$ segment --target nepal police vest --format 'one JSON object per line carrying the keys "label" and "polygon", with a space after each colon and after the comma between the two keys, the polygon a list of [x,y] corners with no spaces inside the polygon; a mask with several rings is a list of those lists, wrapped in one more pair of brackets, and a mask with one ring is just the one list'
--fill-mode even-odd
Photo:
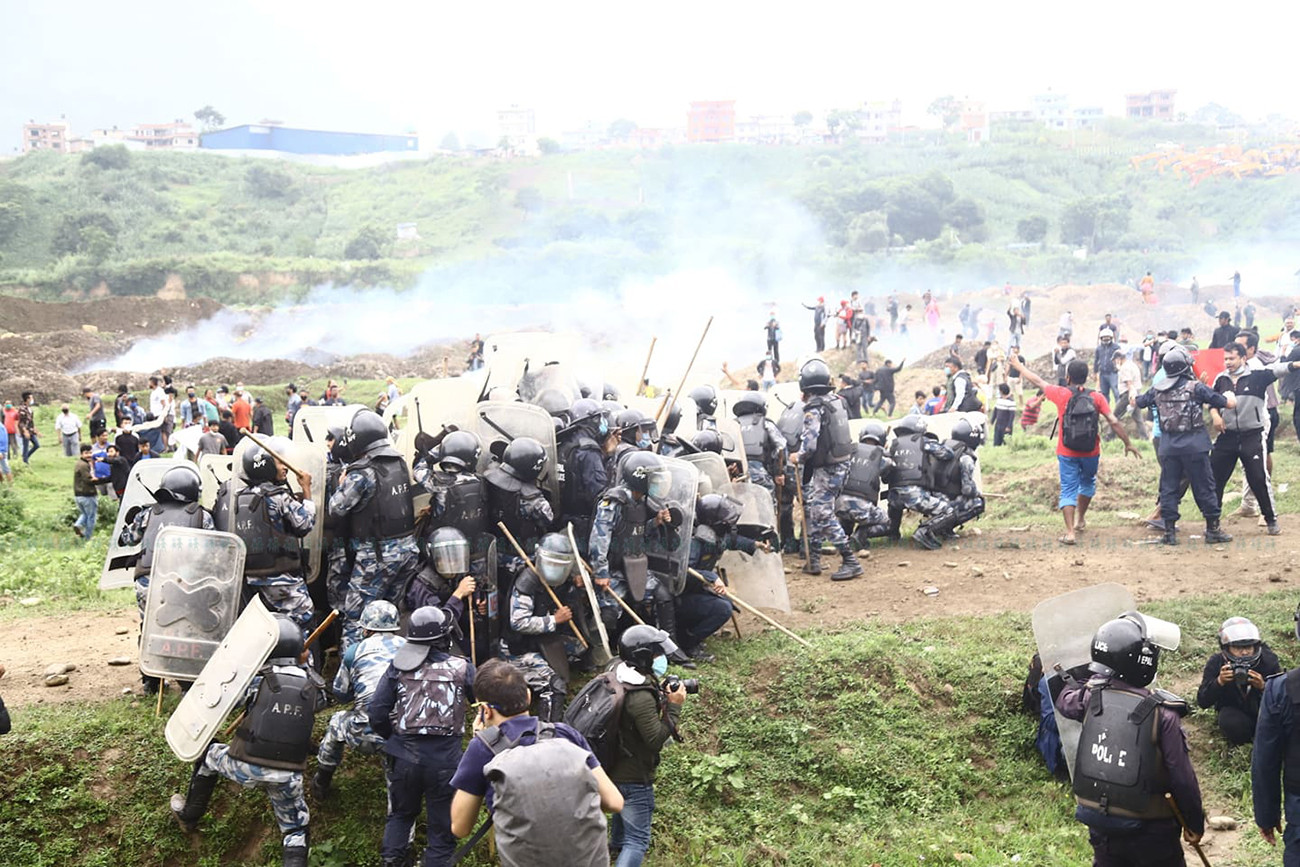
{"label": "nepal police vest", "polygon": [[[539,617],[554,614],[556,607],[542,586],[542,582],[531,570],[525,569],[514,583],[510,604],[513,609],[515,597],[528,603],[530,614]],[[526,653],[540,651],[540,635],[517,632],[511,625],[509,616],[506,617],[504,634],[506,643],[512,656],[519,656]],[[571,585],[567,584],[555,590],[562,603],[567,604],[568,589]]]}
{"label": "nepal police vest", "polygon": [[580,451],[591,460],[603,462],[603,454],[599,444],[592,438],[580,431],[561,453],[561,460],[566,468],[561,491],[561,513],[566,516],[576,517],[590,523],[595,502],[602,491],[585,488],[584,484],[588,482],[577,469],[578,455]]}
{"label": "nepal police vest", "polygon": [[804,407],[819,412],[821,416],[821,428],[816,447],[808,463],[811,467],[821,467],[850,460],[854,443],[849,428],[847,412],[844,402],[836,394],[813,396]]}
{"label": "nepal police vest", "polygon": [[969,450],[965,443],[955,440],[949,440],[944,444],[953,451],[953,460],[944,460],[927,453],[923,457],[923,484],[926,489],[952,500],[962,495],[962,478],[960,460],[962,456],[968,454]]}
{"label": "nepal police vest", "polygon": [[874,503],[879,499],[881,481],[880,477],[884,450],[881,446],[865,443],[857,443],[855,448],[850,465],[841,493],[862,498]]}
{"label": "nepal police vest", "polygon": [[470,540],[477,538],[486,528],[486,510],[487,504],[486,483],[477,474],[459,473],[450,473],[439,471],[435,473],[435,484],[445,488],[444,512],[438,522],[438,526],[458,529]]}
{"label": "nepal police vest", "polygon": [[1197,381],[1193,378],[1187,377],[1166,391],[1157,391],[1155,400],[1162,434],[1195,432],[1204,429],[1205,425],[1201,404],[1193,398]]}
{"label": "nepal police vest", "polygon": [[605,492],[607,497],[619,503],[620,507],[618,519],[613,531],[609,552],[610,568],[621,568],[624,557],[643,557],[646,553],[645,531],[652,516],[647,499],[637,500],[627,488],[620,486]]}
{"label": "nepal police vest", "polygon": [[768,457],[767,450],[765,416],[755,413],[741,416],[738,419],[740,426],[744,451],[749,462],[766,463]]}
{"label": "nepal police vest", "polygon": [[544,497],[542,491],[534,485],[521,483],[517,490],[509,490],[492,483],[490,479],[486,482],[489,502],[489,518],[494,529],[497,521],[504,523],[509,530],[526,550],[531,547],[531,542],[537,539],[546,528],[540,527],[528,516],[532,511],[529,506],[533,500]]}
{"label": "nepal police vest", "polygon": [[262,670],[262,680],[242,722],[230,744],[229,754],[235,758],[266,767],[296,770],[305,770],[310,749],[319,688],[306,671],[296,666],[268,666]]}
{"label": "nepal police vest", "polygon": [[368,468],[375,474],[375,492],[362,507],[351,513],[351,539],[356,540],[382,540],[402,538],[411,534],[414,529],[414,506],[409,474],[403,460],[397,456],[367,456],[349,466],[349,470]]}
{"label": "nepal police vest", "polygon": [[235,496],[233,531],[244,542],[246,550],[245,575],[260,576],[299,572],[302,568],[300,541],[297,537],[274,525],[269,514],[267,498],[279,494],[291,496],[286,486],[262,483],[240,490]]}
{"label": "nepal police vest", "polygon": [[1295,725],[1294,720],[1300,719],[1300,668],[1294,668],[1285,673],[1286,682],[1285,686],[1287,699],[1292,705],[1293,722],[1286,746],[1283,773],[1284,790],[1289,794],[1300,795],[1300,725]]}
{"label": "nepal police vest", "polygon": [[1079,804],[1106,815],[1147,820],[1170,818],[1172,814],[1163,794],[1168,790],[1169,782],[1159,744],[1159,699],[1154,696],[1144,697],[1120,688],[1110,686],[1091,691],[1076,754],[1073,789]]}
{"label": "nepal police vest", "polygon": [[802,432],[804,406],[802,402],[796,401],[782,412],[776,424],[778,430],[786,440],[787,450],[796,451],[800,448],[800,440]]}
{"label": "nepal police vest", "polygon": [[439,661],[427,662],[411,671],[398,671],[400,714],[395,722],[395,732],[408,736],[453,736],[460,738],[464,731],[466,709],[465,690],[469,662],[461,657],[449,656]]}
{"label": "nepal police vest", "polygon": [[894,464],[894,468],[890,482],[891,488],[920,485],[924,482],[924,464],[923,433],[909,433],[896,437],[890,448],[890,456]]}
{"label": "nepal police vest", "polygon": [[203,511],[198,503],[180,503],[167,501],[153,505],[150,509],[148,524],[143,537],[140,558],[136,565],[135,573],[137,577],[148,575],[151,570],[156,546],[155,541],[159,532],[166,526],[176,526],[195,529],[203,529]]}

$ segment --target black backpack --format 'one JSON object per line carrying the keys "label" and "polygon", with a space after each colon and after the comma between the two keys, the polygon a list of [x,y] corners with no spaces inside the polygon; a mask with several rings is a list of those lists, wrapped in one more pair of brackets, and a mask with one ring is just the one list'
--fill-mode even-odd
{"label": "black backpack", "polygon": [[1062,431],[1061,443],[1065,448],[1078,452],[1090,452],[1097,446],[1099,434],[1099,412],[1092,396],[1093,392],[1085,387],[1076,388],[1068,401],[1061,419]]}
{"label": "black backpack", "polygon": [[575,697],[566,710],[563,721],[583,735],[602,766],[609,769],[620,756],[621,750],[619,731],[624,700],[628,691],[645,687],[627,685],[618,680],[615,671],[611,670],[594,677]]}

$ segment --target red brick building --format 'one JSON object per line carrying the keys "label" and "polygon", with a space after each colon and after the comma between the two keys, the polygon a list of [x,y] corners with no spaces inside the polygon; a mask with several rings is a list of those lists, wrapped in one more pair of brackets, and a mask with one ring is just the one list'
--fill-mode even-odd
{"label": "red brick building", "polygon": [[687,141],[691,143],[704,142],[730,142],[735,140],[736,134],[735,100],[723,100],[721,101],[696,101],[691,103],[687,119]]}

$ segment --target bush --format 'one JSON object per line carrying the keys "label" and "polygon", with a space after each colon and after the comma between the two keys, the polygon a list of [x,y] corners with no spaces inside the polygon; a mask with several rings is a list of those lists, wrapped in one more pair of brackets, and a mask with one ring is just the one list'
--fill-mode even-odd
{"label": "bush", "polygon": [[81,165],[91,165],[107,170],[120,170],[129,168],[131,164],[131,154],[124,145],[108,145],[95,148],[83,154],[81,160]]}

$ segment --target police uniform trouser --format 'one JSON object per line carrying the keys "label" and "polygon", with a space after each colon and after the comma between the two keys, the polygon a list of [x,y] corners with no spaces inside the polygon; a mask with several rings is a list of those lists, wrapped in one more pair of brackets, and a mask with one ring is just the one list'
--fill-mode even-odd
{"label": "police uniform trouser", "polygon": [[456,847],[456,838],[451,832],[450,806],[455,791],[449,786],[456,767],[428,766],[386,754],[386,774],[388,785],[388,814],[382,839],[381,854],[384,859],[399,862],[408,851],[422,798],[425,806],[427,823],[424,867],[443,867],[449,863]]}
{"label": "police uniform trouser", "polygon": [[835,502],[840,493],[851,463],[847,460],[813,469],[810,480],[805,484],[804,497],[810,544],[819,545],[824,541],[829,541],[840,551],[847,551],[849,547],[847,536],[835,513]]}
{"label": "police uniform trouser", "polygon": [[1257,500],[1259,511],[1268,522],[1273,522],[1276,518],[1266,465],[1265,432],[1261,429],[1256,431],[1240,433],[1226,430],[1214,442],[1210,460],[1216,488],[1217,500],[1221,505],[1224,492],[1239,460],[1242,466],[1247,484]]}
{"label": "police uniform trouser", "polygon": [[1186,863],[1181,842],[1181,831],[1176,821],[1171,819],[1147,823],[1142,830],[1129,834],[1105,834],[1091,829],[1089,838],[1094,850],[1093,867],[1185,867]]}
{"label": "police uniform trouser", "polygon": [[1189,483],[1196,503],[1206,520],[1218,520],[1221,511],[1214,487],[1214,477],[1208,453],[1164,455],[1161,459],[1160,496],[1161,517],[1166,523],[1175,522],[1180,518],[1179,507],[1181,484],[1185,478]]}
{"label": "police uniform trouser", "polygon": [[305,797],[302,771],[265,767],[230,757],[228,744],[214,743],[208,750],[202,766],[197,773],[202,776],[220,775],[247,788],[262,788],[266,790],[282,835],[284,848],[306,847],[310,816]]}

